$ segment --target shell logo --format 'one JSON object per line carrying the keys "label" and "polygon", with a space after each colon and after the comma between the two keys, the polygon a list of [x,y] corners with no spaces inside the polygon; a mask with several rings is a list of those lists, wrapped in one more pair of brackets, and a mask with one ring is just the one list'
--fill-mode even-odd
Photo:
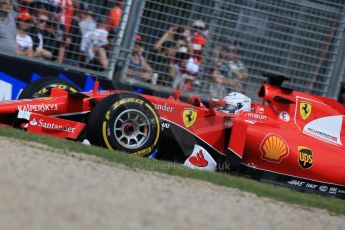
{"label": "shell logo", "polygon": [[289,155],[289,150],[288,146],[284,140],[279,136],[275,134],[268,134],[263,140],[260,147],[260,151],[262,152],[262,159],[266,160],[271,162],[280,163],[282,159]]}

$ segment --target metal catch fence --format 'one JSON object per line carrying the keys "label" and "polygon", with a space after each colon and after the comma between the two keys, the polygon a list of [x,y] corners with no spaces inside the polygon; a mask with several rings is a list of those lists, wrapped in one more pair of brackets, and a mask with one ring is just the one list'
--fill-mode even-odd
{"label": "metal catch fence", "polygon": [[16,47],[14,51],[0,44],[0,52],[16,55],[26,58],[106,77],[120,79],[128,83],[163,90],[179,89],[185,93],[197,94],[203,97],[221,97],[232,91],[240,91],[255,99],[258,86],[263,80],[261,73],[266,72],[273,72],[285,75],[292,80],[285,85],[292,88],[325,96],[336,97],[344,74],[345,40],[344,32],[345,4],[344,0],[331,0],[327,1],[311,0],[294,1],[290,0],[177,0],[109,0],[105,1],[87,0],[80,1],[70,0],[19,0],[13,2],[15,12],[8,18],[15,21],[17,29],[15,41]]}
{"label": "metal catch fence", "polygon": [[[0,50],[10,55],[17,55],[24,58],[62,67],[81,71],[101,76],[107,77],[112,76],[116,53],[121,41],[120,37],[125,27],[125,19],[130,7],[126,2],[114,0],[105,1],[87,0],[83,1],[61,0],[23,0],[15,1],[9,0],[2,3],[4,7],[12,3],[14,10],[9,12],[8,16],[9,22],[8,29],[17,33],[11,38],[17,49],[5,50]],[[6,44],[11,43],[11,41],[6,41]]]}
{"label": "metal catch fence", "polygon": [[[281,1],[267,0],[244,0],[240,1],[212,0],[195,0],[165,1],[146,0],[137,20],[138,27],[136,31],[138,36],[133,35],[132,53],[128,58],[126,79],[133,79],[145,82],[153,82],[161,87],[178,88],[185,92],[191,92],[203,95],[219,97],[231,91],[241,91],[256,99],[258,85],[263,81],[261,74],[265,72],[276,72],[287,76],[292,79],[286,85],[296,89],[322,95],[335,97],[342,74],[343,53],[342,49],[344,14],[344,0],[321,1],[307,0],[299,1],[285,0]],[[150,66],[139,68],[141,58]],[[151,75],[148,79],[145,74]]]}

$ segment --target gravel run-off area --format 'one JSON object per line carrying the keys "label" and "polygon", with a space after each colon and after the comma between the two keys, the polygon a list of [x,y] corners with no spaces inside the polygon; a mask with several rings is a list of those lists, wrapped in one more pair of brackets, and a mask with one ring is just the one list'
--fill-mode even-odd
{"label": "gravel run-off area", "polygon": [[253,229],[257,230],[282,229],[345,229],[345,217],[332,215],[326,211],[287,204],[263,198],[234,189],[227,188],[200,181],[127,168],[121,165],[106,163],[97,158],[78,153],[65,153],[37,143],[27,142],[0,137],[0,229],[33,229],[37,230],[70,229],[177,229]]}

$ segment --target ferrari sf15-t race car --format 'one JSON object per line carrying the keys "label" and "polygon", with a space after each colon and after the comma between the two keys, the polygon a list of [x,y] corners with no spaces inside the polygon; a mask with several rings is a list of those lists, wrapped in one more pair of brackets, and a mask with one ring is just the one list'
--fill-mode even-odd
{"label": "ferrari sf15-t race car", "polygon": [[267,81],[260,87],[258,95],[262,99],[262,103],[251,103],[250,111],[242,111],[238,113],[226,113],[218,110],[226,105],[224,101],[211,99],[206,107],[196,95],[183,101],[178,91],[166,98],[117,90],[99,91],[97,81],[92,92],[79,92],[78,88],[69,82],[53,78],[43,78],[34,82],[23,90],[18,100],[0,102],[0,125],[18,128],[35,133],[73,140],[83,141],[87,140],[92,144],[141,156],[150,156],[159,159],[180,162],[191,168],[214,171],[219,170],[227,170],[305,191],[345,198],[345,134],[343,130],[345,107],[333,99],[304,93],[282,87],[285,77],[266,73]]}

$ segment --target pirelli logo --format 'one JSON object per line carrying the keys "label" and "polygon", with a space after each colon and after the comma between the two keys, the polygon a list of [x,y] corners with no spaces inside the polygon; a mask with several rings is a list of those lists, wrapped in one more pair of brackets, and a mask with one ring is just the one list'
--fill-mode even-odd
{"label": "pirelli logo", "polygon": [[114,110],[120,106],[120,105],[125,104],[131,102],[137,103],[140,104],[144,104],[144,101],[140,99],[136,98],[125,98],[121,100],[120,100],[113,104],[113,110]]}

